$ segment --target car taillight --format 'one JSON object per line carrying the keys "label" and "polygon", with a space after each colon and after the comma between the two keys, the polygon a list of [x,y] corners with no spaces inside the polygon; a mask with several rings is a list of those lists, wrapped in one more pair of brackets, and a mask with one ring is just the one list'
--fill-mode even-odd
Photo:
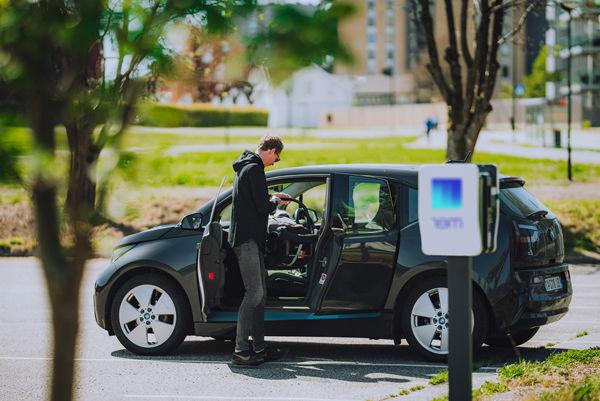
{"label": "car taillight", "polygon": [[215,276],[214,272],[209,272],[208,275],[208,279],[210,280],[214,280]]}
{"label": "car taillight", "polygon": [[540,235],[539,231],[536,226],[524,224],[520,224],[513,220],[513,225],[515,237],[515,255],[517,258],[522,257],[527,257],[534,256],[534,245],[539,241]]}

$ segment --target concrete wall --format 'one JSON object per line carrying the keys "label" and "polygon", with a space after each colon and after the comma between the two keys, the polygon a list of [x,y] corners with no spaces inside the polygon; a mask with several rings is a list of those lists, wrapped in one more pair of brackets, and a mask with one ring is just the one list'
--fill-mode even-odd
{"label": "concrete wall", "polygon": [[[389,106],[375,106],[353,107],[336,110],[325,111],[321,114],[320,127],[358,128],[363,127],[388,127],[396,129],[409,128],[417,128],[422,131],[427,118],[434,117],[438,119],[441,128],[445,128],[447,121],[447,108],[446,103],[405,104]],[[566,121],[566,106],[555,106],[551,108],[546,105],[544,99],[533,98],[531,99],[518,99],[516,107],[516,120],[517,126],[540,123],[539,110],[542,116],[542,123],[553,126],[562,126]],[[492,103],[493,111],[487,116],[486,127],[491,128],[505,129],[510,128],[510,120],[512,113],[512,99],[494,99]],[[573,108],[573,122],[575,126],[580,126],[581,114],[580,100],[574,97]]]}

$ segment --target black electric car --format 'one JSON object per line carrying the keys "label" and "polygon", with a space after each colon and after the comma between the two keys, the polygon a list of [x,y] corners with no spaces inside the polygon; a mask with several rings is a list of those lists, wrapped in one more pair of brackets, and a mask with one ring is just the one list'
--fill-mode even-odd
{"label": "black electric car", "polygon": [[[414,350],[430,360],[444,360],[448,350],[448,294],[446,280],[447,258],[424,255],[421,250],[418,215],[417,165],[360,165],[310,166],[277,170],[267,173],[268,191],[288,193],[295,201],[280,207],[269,217],[266,257],[267,279],[266,334],[273,336],[333,336],[391,339],[398,343],[404,338]],[[116,244],[109,267],[97,278],[94,297],[96,321],[111,335],[115,334],[124,347],[137,354],[151,355],[171,352],[189,335],[231,338],[235,336],[237,309],[243,297],[244,289],[236,259],[226,240],[231,211],[231,188],[184,218],[179,224],[162,226],[125,237]],[[567,313],[572,294],[568,265],[563,262],[564,248],[561,227],[553,213],[527,191],[521,178],[502,176],[500,180],[500,213],[497,251],[473,258],[473,344],[477,350],[484,342],[491,346],[509,346],[508,332],[516,344],[524,343],[534,336],[540,326],[556,321]]]}

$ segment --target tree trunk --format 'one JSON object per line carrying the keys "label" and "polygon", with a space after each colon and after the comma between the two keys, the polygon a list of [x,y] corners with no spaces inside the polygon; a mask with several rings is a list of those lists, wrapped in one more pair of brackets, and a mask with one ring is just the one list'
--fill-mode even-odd
{"label": "tree trunk", "polygon": [[[71,227],[81,226],[85,229],[72,229],[75,233],[75,243],[71,257],[67,255],[61,242],[60,222],[57,198],[57,189],[54,181],[43,176],[45,171],[39,170],[32,188],[32,200],[35,216],[38,245],[38,252],[45,275],[53,318],[52,385],[50,395],[51,401],[71,401],[74,381],[74,357],[78,326],[79,295],[83,266],[89,254],[89,229],[86,233],[86,225],[74,224],[70,219]],[[55,151],[54,133],[56,112],[51,105],[34,98],[29,101],[28,113],[31,118],[30,123],[38,148],[53,156]]]}
{"label": "tree trunk", "polygon": [[474,148],[482,128],[488,115],[492,109],[490,103],[481,105],[478,105],[482,108],[472,113],[461,107],[449,107],[447,136],[447,152],[446,154],[447,160],[463,160],[470,163],[474,152]]}
{"label": "tree trunk", "polygon": [[78,336],[79,301],[82,267],[69,263],[62,268],[69,273],[62,272],[55,275],[47,275],[48,286],[53,315],[53,339],[54,351],[51,401],[67,401],[72,399],[74,376],[74,362],[77,334]]}
{"label": "tree trunk", "polygon": [[457,104],[448,105],[448,115],[447,138],[447,149],[446,156],[447,160],[464,160],[467,153],[468,146],[467,145],[467,139],[465,133],[465,125],[464,123],[465,119],[463,114],[461,105]]}
{"label": "tree trunk", "polygon": [[447,160],[464,160],[466,156],[467,150],[467,142],[465,134],[463,129],[459,126],[449,124],[448,130],[447,145],[447,149],[446,156]]}
{"label": "tree trunk", "polygon": [[78,216],[77,220],[89,221],[95,211],[96,191],[96,165],[99,155],[99,150],[93,145],[93,132],[94,128],[91,124],[79,123],[70,123],[65,124],[71,152],[68,187],[66,203],[68,210]]}

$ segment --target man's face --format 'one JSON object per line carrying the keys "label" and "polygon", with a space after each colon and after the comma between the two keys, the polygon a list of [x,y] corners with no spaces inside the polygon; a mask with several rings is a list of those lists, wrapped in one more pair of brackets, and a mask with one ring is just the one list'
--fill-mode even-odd
{"label": "man's face", "polygon": [[266,154],[265,166],[269,166],[273,165],[280,160],[280,155],[274,148],[272,149],[265,150]]}

